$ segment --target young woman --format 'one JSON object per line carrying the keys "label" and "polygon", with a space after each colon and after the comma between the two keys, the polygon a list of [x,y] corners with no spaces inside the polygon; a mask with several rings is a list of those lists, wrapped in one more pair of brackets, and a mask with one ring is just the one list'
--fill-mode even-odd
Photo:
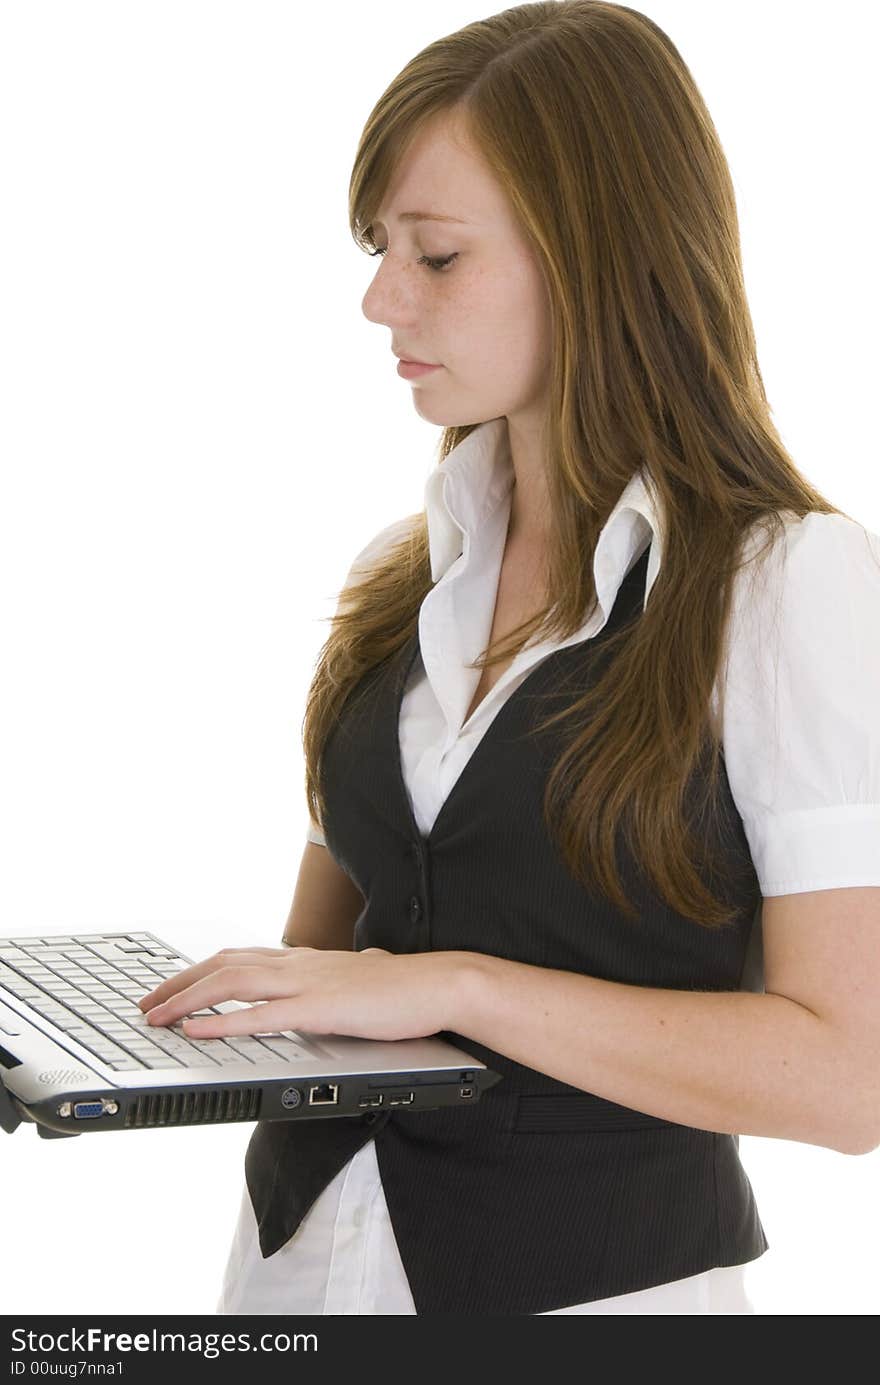
{"label": "young woman", "polygon": [[310,690],[303,731],[311,821],[283,948],[224,950],[160,986],[160,1023],[230,998],[266,1003],[184,1026],[205,1037],[281,1029],[392,1039],[442,1033],[504,1076],[476,1107],[257,1124],[247,1153],[245,1187],[219,1313],[751,1313],[743,1268],[769,1247],[738,1152],[739,1132],[865,1153],[880,1142],[877,930],[880,925],[880,560],[880,540],[823,498],[796,469],[770,420],[745,293],[733,186],[714,126],[686,65],[664,32],[637,10],[590,0],[556,0],[513,7],[428,45],[388,86],[364,127],[349,188],[352,234],[380,260],[362,310],[386,329],[420,417],[443,429],[422,512],[393,521],[355,558]]}

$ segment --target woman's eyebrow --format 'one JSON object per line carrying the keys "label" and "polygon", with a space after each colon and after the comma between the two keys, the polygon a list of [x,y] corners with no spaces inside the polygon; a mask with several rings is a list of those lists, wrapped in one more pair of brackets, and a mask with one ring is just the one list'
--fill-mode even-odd
{"label": "woman's eyebrow", "polygon": [[[452,222],[462,224],[474,224],[462,218],[452,216],[438,212],[411,211],[402,213],[398,216],[398,221],[429,221]],[[376,218],[373,224],[379,226],[384,224]]]}

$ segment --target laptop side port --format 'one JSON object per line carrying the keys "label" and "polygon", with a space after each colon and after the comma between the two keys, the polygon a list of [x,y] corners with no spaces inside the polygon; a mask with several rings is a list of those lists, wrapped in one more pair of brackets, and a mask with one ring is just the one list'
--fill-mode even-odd
{"label": "laptop side port", "polygon": [[309,1105],[338,1104],[339,1088],[337,1084],[328,1083],[311,1086],[309,1092]]}
{"label": "laptop side port", "polygon": [[[104,1098],[98,1098],[93,1101],[81,1101],[73,1104],[73,1115],[75,1119],[88,1119],[99,1118],[106,1114],[116,1114],[119,1108],[115,1100]],[[59,1114],[70,1115],[70,1103],[65,1103],[67,1109],[59,1108]]]}
{"label": "laptop side port", "polygon": [[414,1099],[414,1093],[411,1091],[407,1093],[401,1093],[389,1096],[389,1106],[395,1106],[403,1104],[412,1104]]}
{"label": "laptop side port", "polygon": [[382,1105],[383,1101],[383,1094],[380,1093],[375,1095],[369,1095],[360,1099],[358,1105],[363,1108],[368,1107],[376,1107]]}
{"label": "laptop side port", "polygon": [[472,1098],[474,1093],[474,1088],[470,1086],[462,1086],[460,1089],[460,1096],[463,1098]]}

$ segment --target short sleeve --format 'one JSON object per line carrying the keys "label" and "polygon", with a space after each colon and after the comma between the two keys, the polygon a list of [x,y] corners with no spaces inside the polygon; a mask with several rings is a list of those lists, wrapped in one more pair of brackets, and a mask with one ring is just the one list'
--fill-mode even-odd
{"label": "short sleeve", "polygon": [[785,521],[784,535],[754,569],[747,564],[736,576],[722,690],[722,741],[728,782],[743,823],[763,897],[847,886],[880,885],[880,537],[844,515],[813,513]]}
{"label": "short sleeve", "polygon": [[[356,556],[351,565],[340,592],[337,607],[342,600],[345,593],[355,586],[377,559],[390,550],[412,530],[414,516],[408,516],[391,523],[374,536]],[[310,817],[306,840],[317,845],[326,846],[326,841],[320,826]]]}

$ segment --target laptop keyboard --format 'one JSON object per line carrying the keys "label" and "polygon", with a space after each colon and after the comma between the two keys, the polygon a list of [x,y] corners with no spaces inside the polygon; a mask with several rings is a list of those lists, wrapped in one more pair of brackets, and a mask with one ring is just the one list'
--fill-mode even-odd
{"label": "laptop keyboard", "polygon": [[[136,1002],[165,979],[193,964],[149,933],[107,933],[0,939],[0,991],[17,998],[112,1069],[123,1071],[162,1068],[218,1068],[243,1062],[284,1064],[308,1056],[306,1049],[286,1032],[201,1039],[186,1036],[181,1024],[152,1026]],[[241,1005],[227,1001],[225,1008],[213,1007],[192,1012],[199,1015],[222,1014]]]}

